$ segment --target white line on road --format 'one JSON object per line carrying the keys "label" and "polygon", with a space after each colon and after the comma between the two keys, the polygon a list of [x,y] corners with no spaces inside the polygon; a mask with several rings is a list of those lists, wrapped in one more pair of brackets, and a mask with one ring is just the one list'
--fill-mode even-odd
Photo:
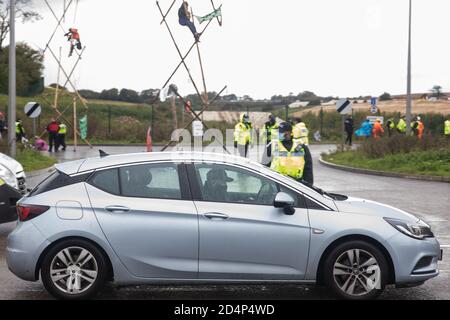
{"label": "white line on road", "polygon": [[441,248],[450,248],[450,245],[440,245]]}

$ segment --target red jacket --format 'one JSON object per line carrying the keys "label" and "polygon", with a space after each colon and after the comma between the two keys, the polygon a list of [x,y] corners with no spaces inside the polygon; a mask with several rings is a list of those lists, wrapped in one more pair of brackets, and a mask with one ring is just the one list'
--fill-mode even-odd
{"label": "red jacket", "polygon": [[47,127],[47,131],[50,133],[58,133],[59,129],[59,127],[58,123],[54,122],[50,123]]}

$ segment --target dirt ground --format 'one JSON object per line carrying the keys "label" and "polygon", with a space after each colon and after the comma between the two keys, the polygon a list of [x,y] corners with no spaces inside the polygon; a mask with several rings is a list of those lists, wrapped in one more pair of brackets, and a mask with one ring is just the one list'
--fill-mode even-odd
{"label": "dirt ground", "polygon": [[[424,100],[423,99],[419,100],[413,100],[412,113],[415,114],[436,113],[440,113],[446,115],[450,115],[450,101],[443,100],[435,102]],[[378,106],[381,112],[399,112],[404,113],[406,106],[406,100],[402,99],[396,99],[389,101],[385,101],[379,102]],[[353,104],[353,108],[356,112],[361,111],[365,111],[369,112],[370,108],[370,103],[359,103],[357,104]],[[316,108],[304,110],[299,112],[294,115],[296,116],[300,116],[305,113],[312,112],[318,114],[321,108],[317,106]],[[336,107],[333,105],[329,106],[323,106],[325,112],[335,111]]]}

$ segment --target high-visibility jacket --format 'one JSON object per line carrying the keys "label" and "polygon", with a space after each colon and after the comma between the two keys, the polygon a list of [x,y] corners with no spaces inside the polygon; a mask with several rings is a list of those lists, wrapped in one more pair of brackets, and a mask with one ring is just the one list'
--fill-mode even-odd
{"label": "high-visibility jacket", "polygon": [[245,114],[243,112],[240,117],[240,122],[236,124],[234,132],[234,143],[235,141],[238,145],[242,145],[244,146],[248,144],[252,143],[252,124],[250,123],[244,123],[244,118]]}
{"label": "high-visibility jacket", "polygon": [[293,129],[293,136],[294,140],[300,140],[298,141],[302,144],[309,145],[309,141],[308,134],[309,136],[309,131],[307,128],[305,123],[301,122],[297,124],[296,124]]}
{"label": "high-visibility jacket", "polygon": [[64,135],[67,134],[67,126],[64,124],[60,124],[59,127],[58,134]]}
{"label": "high-visibility jacket", "polygon": [[301,179],[303,176],[305,165],[305,151],[302,144],[298,140],[294,140],[291,150],[287,150],[281,141],[278,141],[273,147],[272,155],[273,155],[271,166],[271,169],[279,173],[284,175],[289,176],[295,179]]}
{"label": "high-visibility jacket", "polygon": [[374,138],[378,138],[382,136],[384,134],[384,130],[380,122],[378,122],[378,121],[374,123],[372,131],[372,134]]}
{"label": "high-visibility jacket", "polygon": [[268,123],[267,123],[261,128],[260,133],[260,138],[262,143],[267,144],[270,140],[271,142],[273,138],[272,134],[274,133],[274,129],[277,128],[278,128],[278,124],[271,125]]}
{"label": "high-visibility jacket", "polygon": [[22,123],[17,121],[15,124],[15,133],[18,134],[24,134],[25,132],[24,128],[23,127]]}
{"label": "high-visibility jacket", "polygon": [[386,124],[386,127],[390,129],[395,129],[395,124],[393,119],[389,119]]}
{"label": "high-visibility jacket", "polygon": [[424,130],[425,128],[423,122],[419,120],[420,121],[416,121],[417,126],[416,127],[416,131],[417,129],[416,133],[419,139],[421,139],[423,136]]}
{"label": "high-visibility jacket", "polygon": [[406,133],[406,131],[407,125],[405,120],[404,119],[400,119],[397,125],[397,130],[401,133]]}
{"label": "high-visibility jacket", "polygon": [[448,136],[450,135],[450,120],[446,120],[445,123],[444,134]]}

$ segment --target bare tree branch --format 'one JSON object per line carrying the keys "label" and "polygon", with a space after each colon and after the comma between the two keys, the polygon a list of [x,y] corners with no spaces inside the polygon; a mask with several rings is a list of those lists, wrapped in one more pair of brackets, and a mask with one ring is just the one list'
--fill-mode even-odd
{"label": "bare tree branch", "polygon": [[[30,8],[31,0],[16,0],[16,19],[24,23],[37,21],[43,18],[36,12]],[[5,0],[0,0],[0,54],[3,50],[3,43],[6,39],[9,33],[10,29],[10,20],[9,16],[10,10],[9,1],[5,4]]]}

